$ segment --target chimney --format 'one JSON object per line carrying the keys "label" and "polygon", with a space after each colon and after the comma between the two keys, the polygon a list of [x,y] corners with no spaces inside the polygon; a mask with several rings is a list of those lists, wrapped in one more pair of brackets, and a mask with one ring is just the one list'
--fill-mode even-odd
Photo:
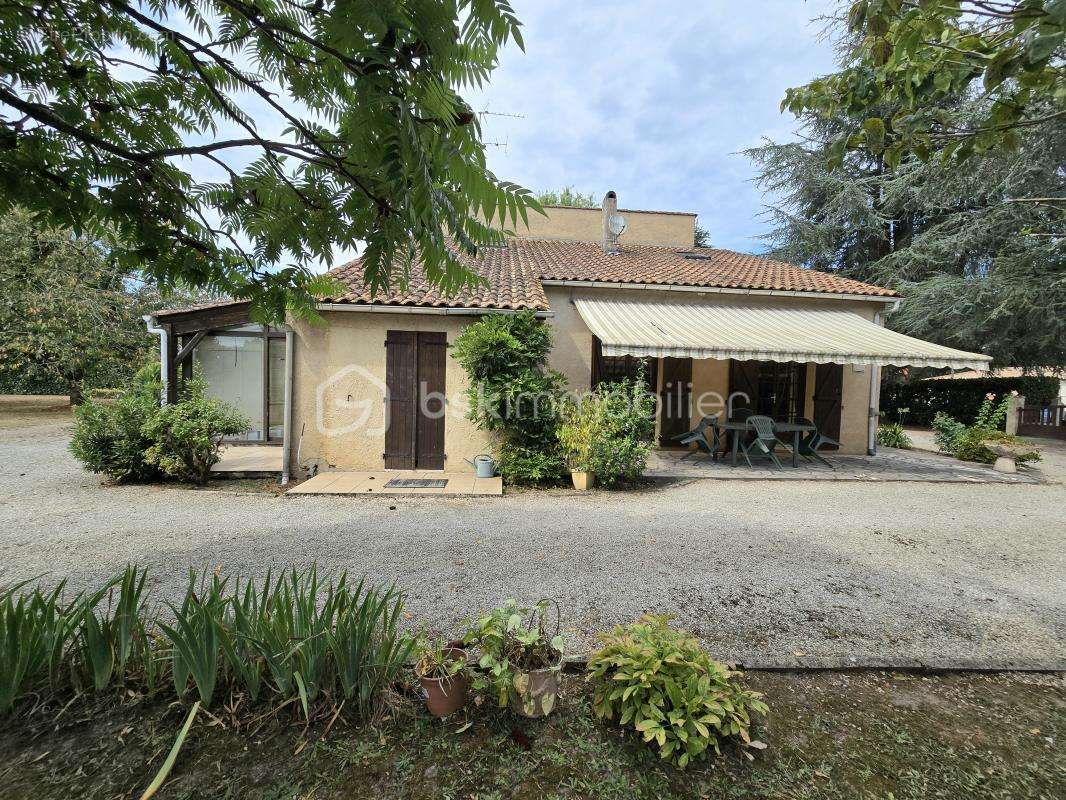
{"label": "chimney", "polygon": [[617,196],[613,190],[607,192],[604,198],[602,206],[603,214],[603,249],[606,254],[616,254],[620,252],[619,239],[625,232],[627,226],[624,218],[617,213]]}

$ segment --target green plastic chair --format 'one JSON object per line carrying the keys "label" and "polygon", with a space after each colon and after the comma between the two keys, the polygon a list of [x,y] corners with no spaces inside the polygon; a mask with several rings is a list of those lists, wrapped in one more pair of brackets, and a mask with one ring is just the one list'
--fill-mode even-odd
{"label": "green plastic chair", "polygon": [[[818,449],[822,446],[830,446],[841,447],[840,442],[830,437],[823,435],[815,426],[815,430],[801,438],[799,444],[799,454],[809,461],[815,459],[831,469],[835,469],[832,464],[819,453]],[[812,421],[806,418],[799,418],[795,421],[800,424],[814,425]]]}
{"label": "green plastic chair", "polygon": [[[716,415],[703,417],[695,428],[688,432],[672,437],[672,441],[683,445],[696,444],[696,449],[685,454],[681,460],[701,452],[712,456],[712,459],[716,458],[720,440],[720,432],[715,425]],[[709,429],[712,433],[712,440],[708,442],[707,433]]]}
{"label": "green plastic chair", "polygon": [[746,420],[753,430],[753,434],[747,442],[741,441],[740,447],[749,467],[753,467],[751,457],[768,459],[772,461],[779,470],[782,466],[773,449],[779,444],[784,444],[777,437],[774,431],[774,423],[771,417],[761,415],[752,415]]}

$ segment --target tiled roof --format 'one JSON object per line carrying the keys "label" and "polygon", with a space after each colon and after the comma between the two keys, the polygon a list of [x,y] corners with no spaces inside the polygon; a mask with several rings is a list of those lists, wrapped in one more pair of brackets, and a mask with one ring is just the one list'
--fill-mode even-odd
{"label": "tiled roof", "polygon": [[550,253],[543,261],[549,262],[539,271],[541,279],[594,281],[662,285],[790,291],[894,297],[896,293],[887,289],[757,256],[714,248],[677,249],[658,246],[623,245],[621,254],[606,255],[596,242],[530,242]]}
{"label": "tiled roof", "polygon": [[537,275],[530,270],[526,259],[518,256],[510,246],[484,248],[480,258],[475,260],[464,254],[458,254],[460,262],[486,279],[486,283],[473,289],[465,289],[447,297],[438,289],[430,285],[419,264],[413,265],[406,290],[395,287],[373,298],[364,283],[361,261],[356,260],[328,272],[350,289],[344,294],[322,298],[323,302],[335,303],[374,304],[463,308],[480,308],[549,310],[548,301]]}
{"label": "tiled roof", "polygon": [[508,238],[504,246],[485,249],[477,261],[461,254],[460,261],[487,279],[487,285],[446,297],[428,283],[423,272],[415,266],[407,290],[394,289],[373,299],[363,284],[361,266],[357,260],[329,272],[349,287],[348,293],[322,300],[326,302],[342,303],[547,310],[549,305],[541,282],[545,280],[569,280],[599,282],[786,291],[890,297],[899,296],[892,290],[764,258],[715,248],[676,249],[670,247],[622,244],[622,253],[606,255],[598,243],[570,241]]}

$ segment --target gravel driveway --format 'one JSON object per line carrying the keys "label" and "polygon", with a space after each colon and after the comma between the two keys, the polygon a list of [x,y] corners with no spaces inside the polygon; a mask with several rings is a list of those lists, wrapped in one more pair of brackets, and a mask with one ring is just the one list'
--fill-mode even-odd
{"label": "gravel driveway", "polygon": [[395,581],[409,593],[408,607],[418,621],[449,629],[472,612],[512,595],[527,601],[552,596],[562,603],[569,650],[587,648],[592,633],[649,611],[670,613],[705,639],[718,656],[752,666],[855,664],[1066,668],[1066,487],[1059,485],[982,485],[689,481],[628,493],[522,492],[498,498],[375,498],[293,497],[152,487],[104,488],[73,461],[66,450],[70,423],[55,414],[0,418],[0,582],[46,574],[49,580],[69,575],[75,587],[97,580],[131,560],[152,566],[161,597],[179,593],[187,567],[214,566],[246,573],[317,559],[320,566]]}

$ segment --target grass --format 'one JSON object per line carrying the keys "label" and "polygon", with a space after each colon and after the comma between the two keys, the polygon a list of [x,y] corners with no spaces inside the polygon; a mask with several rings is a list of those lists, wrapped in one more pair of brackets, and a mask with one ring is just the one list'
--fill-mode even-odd
{"label": "grass", "polygon": [[[265,720],[244,721],[226,716],[199,715],[165,784],[155,797],[188,800],[195,798],[458,798],[534,800],[549,798],[806,798],[1059,798],[1066,783],[1066,687],[1061,676],[1005,674],[922,677],[869,673],[751,673],[747,685],[766,694],[771,712],[752,732],[769,746],[751,761],[732,749],[681,771],[661,763],[632,736],[594,719],[588,690],[579,676],[567,676],[557,712],[544,721],[522,721],[486,705],[470,714],[471,727],[461,730],[467,719],[440,721],[427,717],[417,703],[400,703],[377,725],[349,725],[346,714],[307,727],[302,714],[292,706]],[[119,703],[98,699],[95,707],[77,701],[60,714],[59,708],[0,724],[0,781],[6,799],[138,797],[164,762],[188,708],[130,693]]]}

